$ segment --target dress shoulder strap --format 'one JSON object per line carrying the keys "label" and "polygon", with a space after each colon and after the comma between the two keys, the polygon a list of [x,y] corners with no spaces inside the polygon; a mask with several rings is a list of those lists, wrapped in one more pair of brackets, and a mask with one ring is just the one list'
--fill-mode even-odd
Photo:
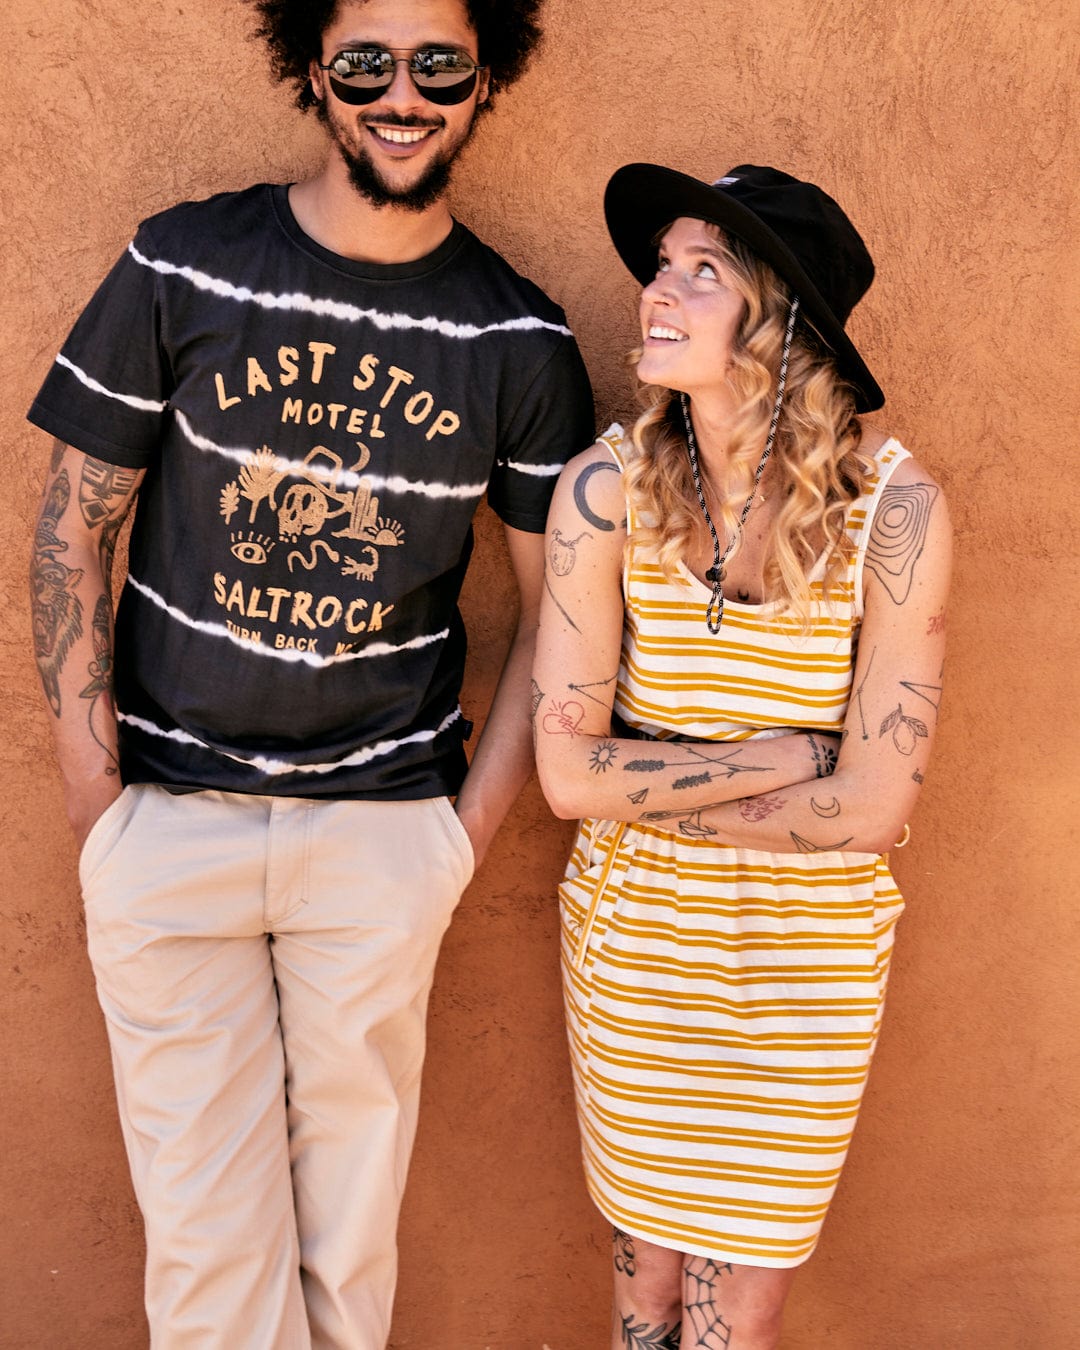
{"label": "dress shoulder strap", "polygon": [[[627,457],[625,452],[626,434],[621,424],[613,422],[606,431],[598,437],[598,442],[606,446],[620,472],[626,468]],[[626,523],[628,531],[632,531],[634,525],[629,503],[627,503],[626,516]]]}
{"label": "dress shoulder strap", "polygon": [[611,424],[606,431],[598,437],[598,441],[607,447],[612,457],[621,470],[626,467],[626,459],[623,448],[626,437],[624,429],[618,422]]}

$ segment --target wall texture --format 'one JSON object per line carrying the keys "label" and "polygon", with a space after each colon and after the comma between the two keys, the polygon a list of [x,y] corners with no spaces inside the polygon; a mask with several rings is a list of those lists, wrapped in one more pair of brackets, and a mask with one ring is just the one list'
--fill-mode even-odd
{"label": "wall texture", "polygon": [[[1080,1067],[1074,1024],[1080,939],[1077,904],[1078,498],[1070,427],[1077,365],[1075,35],[1066,0],[771,1],[751,7],[724,0],[549,0],[547,53],[486,123],[455,182],[459,214],[566,306],[595,378],[600,416],[628,412],[633,292],[603,234],[599,201],[609,171],[629,159],[654,159],[711,176],[741,161],[776,163],[833,189],[863,229],[880,279],[852,325],[890,399],[879,418],[914,448],[950,491],[960,547],[939,755],[897,871],[908,896],[885,1032],[850,1162],[818,1252],[795,1286],[785,1350],[1063,1350],[1076,1345]],[[9,493],[0,503],[4,685],[0,1021],[5,1069],[0,1167],[0,1345],[11,1350],[136,1350],[147,1342],[140,1295],[141,1234],[121,1151],[104,1036],[86,959],[74,860],[30,652],[23,560],[49,446],[21,417],[71,321],[140,218],[180,198],[303,173],[319,153],[319,135],[272,85],[236,0],[6,0],[0,20],[5,55],[2,362]],[[580,1183],[557,989],[554,889],[569,838],[531,787],[464,901],[446,945],[433,1006],[424,1113],[403,1226],[403,1266],[393,1345],[400,1350],[588,1350],[602,1345],[607,1316],[607,1236]],[[497,531],[486,518],[467,599],[475,653],[465,702],[481,715],[507,639],[508,582]]]}

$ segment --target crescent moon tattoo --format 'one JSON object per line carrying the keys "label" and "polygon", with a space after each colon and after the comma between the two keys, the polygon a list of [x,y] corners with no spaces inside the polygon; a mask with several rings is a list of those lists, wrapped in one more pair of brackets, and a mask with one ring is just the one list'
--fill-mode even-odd
{"label": "crescent moon tattoo", "polygon": [[587,501],[585,489],[589,480],[596,472],[608,470],[616,472],[621,472],[616,464],[599,461],[586,466],[578,476],[574,484],[573,493],[576,506],[585,520],[595,528],[606,531],[612,531],[616,528],[615,523],[596,514],[590,507]]}
{"label": "crescent moon tattoo", "polygon": [[811,798],[810,804],[813,810],[819,817],[826,818],[833,818],[840,814],[841,808],[838,800],[835,796],[830,800],[820,804],[816,799]]}

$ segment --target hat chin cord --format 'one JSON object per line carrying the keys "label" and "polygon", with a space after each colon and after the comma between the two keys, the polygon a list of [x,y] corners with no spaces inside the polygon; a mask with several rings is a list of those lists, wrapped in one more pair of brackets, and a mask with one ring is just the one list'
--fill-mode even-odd
{"label": "hat chin cord", "polygon": [[701,483],[698,452],[687,395],[681,391],[679,396],[686,434],[688,457],[697,498],[711,537],[713,548],[713,565],[705,572],[705,579],[712,585],[712,594],[706,610],[706,622],[710,633],[719,634],[724,612],[723,584],[725,573],[724,565],[735,547],[754,501],[764,470],[772,452],[784,397],[790,352],[799,304],[799,298],[793,296],[787,322],[778,378],[777,391],[767,439],[755,473],[752,488],[743,507],[739,521],[722,555],[716,529],[707,506]]}

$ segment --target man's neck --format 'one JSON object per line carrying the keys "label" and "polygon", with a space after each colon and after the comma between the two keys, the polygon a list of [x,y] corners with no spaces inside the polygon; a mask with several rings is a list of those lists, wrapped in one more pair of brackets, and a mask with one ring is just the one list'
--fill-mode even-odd
{"label": "man's neck", "polygon": [[300,228],[317,243],[340,256],[357,261],[387,264],[410,262],[428,255],[446,239],[454,224],[445,197],[421,211],[372,204],[354,188],[340,159],[332,156],[320,174],[290,187],[289,204]]}

